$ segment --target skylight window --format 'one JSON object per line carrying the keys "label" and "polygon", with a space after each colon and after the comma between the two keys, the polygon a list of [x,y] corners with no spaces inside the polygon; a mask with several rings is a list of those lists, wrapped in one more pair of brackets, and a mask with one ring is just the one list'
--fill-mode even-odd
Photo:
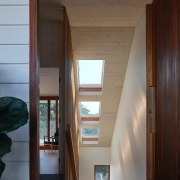
{"label": "skylight window", "polygon": [[99,132],[98,128],[83,128],[82,131],[82,137],[90,138],[97,137],[99,136]]}
{"label": "skylight window", "polygon": [[104,73],[104,60],[78,60],[78,64],[79,80],[79,90],[81,94],[91,95],[92,94],[96,94],[100,92],[102,92],[103,77]]}
{"label": "skylight window", "polygon": [[81,117],[99,117],[100,115],[100,102],[98,101],[84,101],[80,102],[80,111]]}
{"label": "skylight window", "polygon": [[82,134],[82,144],[98,144],[99,134],[99,129],[97,128],[83,128],[82,131],[81,136]]}

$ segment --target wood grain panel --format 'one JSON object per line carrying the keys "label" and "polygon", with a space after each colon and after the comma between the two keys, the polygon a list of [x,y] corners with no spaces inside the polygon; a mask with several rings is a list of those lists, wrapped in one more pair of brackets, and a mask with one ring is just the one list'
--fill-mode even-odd
{"label": "wood grain panel", "polygon": [[29,24],[29,5],[25,6],[0,6],[0,24],[7,25],[18,25]]}
{"label": "wood grain panel", "polygon": [[39,73],[38,44],[38,4],[39,0],[31,0],[30,3],[30,149],[29,147],[30,153],[30,180],[39,180],[39,175],[40,171],[39,166],[39,120],[38,122],[39,116]]}
{"label": "wood grain panel", "polygon": [[179,87],[180,83],[179,68],[180,68],[179,63],[180,59],[179,52],[180,32],[178,28],[180,24],[179,17],[179,4],[178,0],[154,0],[155,13],[154,11],[155,19],[155,28],[154,26],[155,34],[155,45],[156,49],[155,56],[156,80],[155,84],[156,88],[155,96],[156,98],[156,126],[155,149],[155,179],[172,180],[180,180],[179,171],[179,150],[178,148],[180,143],[179,138],[179,119],[180,109],[179,111],[180,102],[178,98],[180,93]]}
{"label": "wood grain panel", "polygon": [[175,141],[177,144],[177,157],[176,161],[177,175],[177,179],[180,179],[180,112],[179,108],[180,98],[180,82],[179,84],[180,80],[179,78],[180,70],[180,50],[179,52],[180,46],[180,22],[179,24],[180,20],[180,1],[177,1],[177,22],[176,20],[177,24],[177,50],[178,48],[177,54],[178,58],[176,60],[176,65],[177,79],[178,83],[176,87],[177,93],[178,113],[177,111],[176,127],[177,125],[176,130],[178,131],[174,132],[176,135]]}
{"label": "wood grain panel", "polygon": [[59,100],[59,96],[40,96],[40,100]]}
{"label": "wood grain panel", "polygon": [[147,20],[146,18],[146,36],[147,36],[146,40],[146,44],[147,50],[146,49],[147,59],[147,85],[148,87],[153,86],[155,86],[155,66],[154,49],[154,45],[153,26],[154,28],[153,23],[153,5],[147,5],[146,12],[147,13],[146,16]]}
{"label": "wood grain panel", "polygon": [[[65,163],[66,167],[65,171],[66,177],[67,177],[69,173],[67,172],[71,172],[73,174],[73,178],[74,180],[78,179],[78,158],[79,160],[78,153],[78,146],[77,131],[75,121],[76,123],[75,116],[75,90],[73,86],[74,82],[74,76],[73,61],[72,50],[71,31],[70,24],[68,18],[66,10],[64,9],[64,22],[65,42],[65,118],[66,122],[65,123],[65,128],[69,123],[71,127],[71,138],[67,138],[72,140],[71,146],[67,147],[71,149],[68,149],[69,153],[66,157],[66,162],[68,163]],[[72,154],[72,150],[73,152],[73,157]]]}
{"label": "wood grain panel", "polygon": [[153,28],[154,27],[153,12],[154,8],[153,5],[147,5],[146,10],[146,59],[147,81],[147,98],[146,96],[147,102],[147,124],[146,122],[147,130],[147,180],[154,180],[155,176],[155,133],[152,128],[153,126],[153,122],[155,122],[155,114],[154,110],[155,110],[154,106],[155,104],[154,97],[155,77],[155,67],[154,48],[154,44],[153,37],[154,39]]}

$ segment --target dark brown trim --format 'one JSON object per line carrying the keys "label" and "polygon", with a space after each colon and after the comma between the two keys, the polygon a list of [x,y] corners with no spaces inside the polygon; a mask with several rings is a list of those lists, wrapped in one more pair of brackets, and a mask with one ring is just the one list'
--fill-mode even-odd
{"label": "dark brown trim", "polygon": [[92,121],[98,122],[100,119],[100,117],[81,117],[81,121],[91,121],[94,122]]}
{"label": "dark brown trim", "polygon": [[79,87],[79,91],[82,92],[101,92],[102,91],[102,87]]}
{"label": "dark brown trim", "polygon": [[59,100],[59,96],[40,96],[40,100]]}
{"label": "dark brown trim", "polygon": [[153,129],[153,122],[155,122],[155,102],[154,98],[155,94],[154,92],[155,82],[155,53],[154,49],[155,47],[153,30],[154,26],[153,13],[153,5],[151,4],[152,5],[147,5],[146,10],[146,51],[147,71],[147,124],[146,122],[147,130],[147,149],[147,180],[154,180],[155,178],[155,133]]}
{"label": "dark brown trim", "polygon": [[50,120],[51,122],[50,113],[50,100],[48,100],[48,114],[47,112],[48,116],[48,140],[51,140],[49,139],[50,137]]}
{"label": "dark brown trim", "polygon": [[39,180],[39,130],[39,125],[38,121],[39,117],[39,72],[38,48],[38,0],[30,0],[30,106],[30,144],[29,148],[30,156],[30,180]]}
{"label": "dark brown trim", "polygon": [[82,141],[98,141],[100,139],[98,138],[86,138],[82,137]]}
{"label": "dark brown trim", "polygon": [[[49,146],[45,146],[45,150],[51,150],[51,147]],[[40,145],[39,150],[44,150],[44,145]],[[53,150],[58,150],[58,146],[53,146],[53,148],[52,146]]]}
{"label": "dark brown trim", "polygon": [[58,121],[59,117],[58,119],[59,113],[58,114],[59,111],[59,104],[57,99],[56,101],[56,131],[58,131],[59,119]]}
{"label": "dark brown trim", "polygon": [[155,71],[152,70],[155,70],[155,59],[154,46],[155,42],[154,44],[153,26],[153,6],[151,3],[149,6],[149,3],[146,7],[146,37],[147,35],[146,42],[146,50],[147,66],[147,85],[150,86],[155,86]]}

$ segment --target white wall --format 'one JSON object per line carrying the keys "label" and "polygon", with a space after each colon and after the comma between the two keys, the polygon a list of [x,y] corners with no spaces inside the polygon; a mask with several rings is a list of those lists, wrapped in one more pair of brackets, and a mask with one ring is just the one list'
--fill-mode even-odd
{"label": "white wall", "polygon": [[123,91],[121,97],[116,123],[114,131],[112,143],[111,158],[111,180],[146,180],[146,51],[145,20],[144,16],[136,27],[131,50],[124,83]]}
{"label": "white wall", "polygon": [[[17,97],[22,99],[28,103],[29,101],[29,0],[0,0],[0,97],[7,96],[12,96]],[[29,124],[28,124],[15,131],[9,134],[13,141],[12,148],[12,152],[4,156],[3,159],[6,164],[6,168],[2,176],[2,180],[29,180]]]}
{"label": "white wall", "polygon": [[40,68],[40,96],[59,96],[59,68]]}
{"label": "white wall", "polygon": [[110,165],[110,147],[80,147],[79,156],[79,180],[93,180],[94,178],[94,165]]}

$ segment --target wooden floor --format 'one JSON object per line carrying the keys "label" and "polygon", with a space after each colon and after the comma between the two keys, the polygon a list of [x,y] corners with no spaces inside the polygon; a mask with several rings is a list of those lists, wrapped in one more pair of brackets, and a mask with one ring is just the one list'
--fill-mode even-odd
{"label": "wooden floor", "polygon": [[[57,176],[59,173],[59,158],[58,151],[56,151],[46,150],[45,153],[42,149],[40,152],[40,174],[55,175]],[[54,180],[53,178],[52,180]]]}

